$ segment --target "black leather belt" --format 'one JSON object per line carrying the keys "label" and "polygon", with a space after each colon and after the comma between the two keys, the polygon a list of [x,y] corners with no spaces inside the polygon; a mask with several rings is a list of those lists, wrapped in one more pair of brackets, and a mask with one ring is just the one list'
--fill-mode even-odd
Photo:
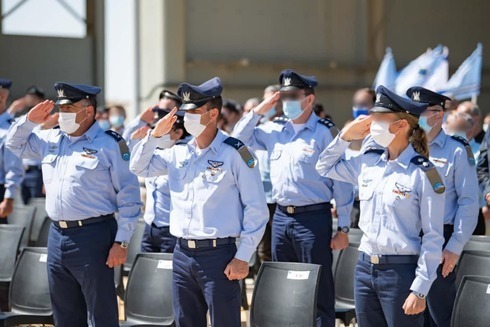
{"label": "black leather belt", "polygon": [[360,252],[359,257],[360,260],[374,264],[417,264],[419,257],[418,255],[369,255],[363,252]]}
{"label": "black leather belt", "polygon": [[162,229],[166,228],[169,229],[169,226],[157,226],[156,224],[152,223],[151,225],[153,228]]}
{"label": "black leather belt", "polygon": [[97,217],[89,218],[83,220],[67,221],[57,221],[53,220],[53,224],[59,228],[64,229],[79,227],[85,226],[87,225],[99,223],[105,221],[108,219],[114,218],[114,214],[110,214],[108,215],[101,216]]}
{"label": "black leather belt", "polygon": [[283,213],[292,215],[293,214],[305,213],[307,212],[331,209],[331,204],[327,202],[328,203],[323,203],[310,205],[302,206],[284,206],[278,205],[279,211],[280,209]]}
{"label": "black leather belt", "polygon": [[212,248],[216,248],[217,246],[224,245],[233,244],[236,242],[236,238],[232,237],[231,237],[226,238],[209,239],[201,240],[194,240],[178,238],[178,244],[183,247],[189,249],[197,249]]}

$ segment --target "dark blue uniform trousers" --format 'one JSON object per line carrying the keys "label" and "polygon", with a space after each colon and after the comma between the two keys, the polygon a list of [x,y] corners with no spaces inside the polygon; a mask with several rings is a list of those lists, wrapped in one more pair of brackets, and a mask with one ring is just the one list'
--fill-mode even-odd
{"label": "dark blue uniform trousers", "polygon": [[158,227],[153,224],[146,224],[142,239],[141,248],[142,253],[143,252],[172,253],[173,254],[176,243],[176,237],[171,234],[168,226]]}
{"label": "dark blue uniform trousers", "polygon": [[115,219],[108,219],[105,221],[85,226],[66,229],[61,229],[53,224],[50,230],[48,244],[48,277],[55,324],[56,327],[76,327],[80,326],[107,327],[118,326],[118,311],[114,279],[114,271],[105,264],[109,251],[113,244],[117,230],[117,223]]}
{"label": "dark blue uniform trousers", "polygon": [[416,264],[379,264],[375,265],[365,261],[359,260],[356,267],[354,284],[356,313],[359,327],[422,327],[424,323],[423,313],[416,315],[406,315],[402,307],[406,299],[411,292],[410,288],[415,276]]}
{"label": "dark blue uniform trousers", "polygon": [[331,267],[332,265],[332,253],[330,245],[332,234],[332,219],[330,210],[321,210],[291,215],[283,213],[278,207],[273,218],[272,231],[272,257],[273,261],[289,262],[298,262],[318,264],[322,266],[317,301],[318,326],[335,326],[335,290]]}
{"label": "dark blue uniform trousers", "polygon": [[215,248],[195,249],[188,249],[177,244],[173,256],[173,305],[175,319],[178,327],[207,327],[206,313],[209,311],[213,327],[241,327],[240,311],[241,299],[241,292],[238,280],[230,281],[224,273],[226,267],[236,254],[236,244],[220,245]]}
{"label": "dark blue uniform trousers", "polygon": [[[439,265],[437,272],[437,278],[433,283],[427,297],[427,308],[425,314],[425,326],[440,327],[449,327],[451,323],[451,319],[457,290],[455,284],[457,270],[457,266],[445,279],[442,275],[442,265]],[[452,226],[448,226],[444,225],[444,236],[445,240],[444,247],[445,247],[453,232]]]}

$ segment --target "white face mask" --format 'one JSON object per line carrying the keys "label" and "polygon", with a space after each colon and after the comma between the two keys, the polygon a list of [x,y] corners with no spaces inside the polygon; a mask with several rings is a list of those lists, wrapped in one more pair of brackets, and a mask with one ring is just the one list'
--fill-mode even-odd
{"label": "white face mask", "polygon": [[489,124],[483,124],[483,129],[486,133],[488,130]]}
{"label": "white face mask", "polygon": [[209,113],[208,111],[207,113],[206,113],[202,115],[199,114],[195,114],[185,113],[184,118],[184,126],[188,133],[195,137],[197,137],[202,134],[202,133],[205,129],[207,125],[205,125],[201,124],[201,117]]}
{"label": "white face mask", "polygon": [[87,117],[84,118],[80,123],[76,123],[77,114],[83,110],[86,108],[82,109],[76,113],[66,112],[60,112],[58,121],[60,129],[67,134],[71,134],[75,132],[79,129],[80,125]]}
{"label": "white face mask", "polygon": [[176,141],[171,139],[170,134],[166,134],[161,137],[158,144],[158,148],[159,148],[163,149],[172,147],[176,142]]}
{"label": "white face mask", "polygon": [[392,142],[395,137],[395,134],[392,134],[389,130],[391,123],[387,122],[377,121],[373,121],[371,124],[370,129],[370,133],[376,143],[377,143],[383,147],[387,147]]}

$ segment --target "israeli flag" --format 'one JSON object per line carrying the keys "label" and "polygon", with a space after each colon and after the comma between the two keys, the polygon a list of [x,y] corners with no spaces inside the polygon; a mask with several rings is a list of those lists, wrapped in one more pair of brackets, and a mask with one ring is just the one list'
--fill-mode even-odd
{"label": "israeli flag", "polygon": [[442,45],[438,45],[436,48],[427,50],[427,51],[411,62],[400,72],[396,80],[395,92],[401,96],[406,96],[406,90],[413,86],[423,86],[427,84],[438,70],[440,66],[448,56],[448,48]]}
{"label": "israeli flag", "polygon": [[382,85],[394,92],[396,79],[398,74],[396,68],[396,66],[393,54],[391,48],[387,47],[385,54],[377,73],[375,79],[373,83],[373,89],[376,90],[379,85]]}
{"label": "israeli flag", "polygon": [[477,47],[473,53],[464,61],[458,69],[451,77],[447,84],[444,94],[452,97],[457,100],[462,100],[471,98],[475,98],[479,95],[481,82],[482,58],[482,44],[478,43]]}

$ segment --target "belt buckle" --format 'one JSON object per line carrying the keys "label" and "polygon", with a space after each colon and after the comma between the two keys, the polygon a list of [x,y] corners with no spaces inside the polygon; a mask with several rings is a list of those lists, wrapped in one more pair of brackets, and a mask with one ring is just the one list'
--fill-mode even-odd
{"label": "belt buckle", "polygon": [[194,240],[187,240],[187,242],[188,248],[193,249],[197,248],[196,247],[196,241]]}
{"label": "belt buckle", "polygon": [[68,225],[66,221],[59,221],[59,224],[60,228],[64,229],[68,228]]}
{"label": "belt buckle", "polygon": [[286,209],[288,214],[294,214],[295,212],[295,207],[293,206],[288,206]]}
{"label": "belt buckle", "polygon": [[371,255],[370,258],[370,262],[373,264],[379,264],[379,256],[377,255]]}

